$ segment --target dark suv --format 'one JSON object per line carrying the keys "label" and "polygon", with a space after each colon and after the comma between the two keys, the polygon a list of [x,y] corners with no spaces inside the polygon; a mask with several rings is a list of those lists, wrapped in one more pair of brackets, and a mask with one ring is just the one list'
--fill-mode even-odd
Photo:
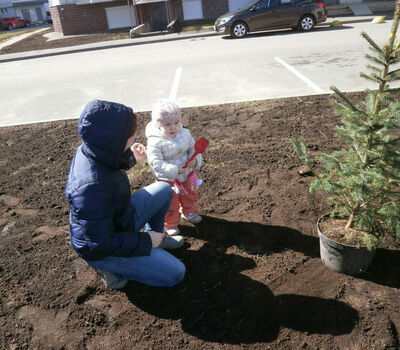
{"label": "dark suv", "polygon": [[289,28],[298,28],[303,31],[309,31],[318,23],[326,21],[327,17],[327,11],[324,1],[302,0],[253,0],[239,10],[227,13],[217,19],[214,26],[214,30],[220,33],[229,34],[235,38],[241,38],[245,36],[250,32],[272,29]]}

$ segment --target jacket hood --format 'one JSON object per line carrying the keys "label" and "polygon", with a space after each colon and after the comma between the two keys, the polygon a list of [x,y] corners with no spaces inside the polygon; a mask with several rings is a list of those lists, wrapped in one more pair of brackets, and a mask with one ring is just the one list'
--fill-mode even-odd
{"label": "jacket hood", "polygon": [[131,166],[129,159],[134,157],[130,149],[124,153],[124,150],[132,127],[133,119],[133,110],[121,104],[99,100],[95,100],[88,103],[81,114],[78,124],[78,133],[82,140],[82,147],[85,154],[89,157],[106,164],[114,168],[126,168]]}
{"label": "jacket hood", "polygon": [[153,137],[162,137],[164,136],[162,132],[158,126],[156,122],[152,122],[152,121],[146,125],[145,134],[146,138]]}

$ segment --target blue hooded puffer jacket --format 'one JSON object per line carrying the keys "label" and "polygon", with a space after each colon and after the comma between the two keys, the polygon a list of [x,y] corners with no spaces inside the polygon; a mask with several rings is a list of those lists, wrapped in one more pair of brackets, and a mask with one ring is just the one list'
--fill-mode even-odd
{"label": "blue hooded puffer jacket", "polygon": [[135,159],[131,150],[124,151],[133,122],[133,113],[132,109],[121,104],[98,100],[95,100],[87,104],[79,119],[78,130],[82,143],[78,148],[73,158],[66,187],[66,197],[70,204],[70,219],[71,243],[79,256],[86,260],[99,260],[109,256],[119,256],[124,257],[149,255],[152,247],[150,236],[144,232],[134,232],[134,208],[130,201],[131,194],[128,180],[125,170],[129,168],[135,164]]}

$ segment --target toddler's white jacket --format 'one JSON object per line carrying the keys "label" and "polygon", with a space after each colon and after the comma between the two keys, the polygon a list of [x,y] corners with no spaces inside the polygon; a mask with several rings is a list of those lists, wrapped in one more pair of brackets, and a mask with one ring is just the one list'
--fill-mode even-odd
{"label": "toddler's white jacket", "polygon": [[[175,178],[182,182],[186,181],[186,179],[191,170],[189,168],[185,173],[177,175],[179,168],[184,165],[194,152],[194,144],[195,142],[189,130],[181,126],[180,130],[174,138],[166,137],[154,122],[151,122],[147,124],[145,132],[147,139],[147,155],[148,161],[152,169],[153,176],[158,179],[173,182]],[[199,169],[202,164],[202,155],[200,154],[195,157],[197,163],[195,169]]]}

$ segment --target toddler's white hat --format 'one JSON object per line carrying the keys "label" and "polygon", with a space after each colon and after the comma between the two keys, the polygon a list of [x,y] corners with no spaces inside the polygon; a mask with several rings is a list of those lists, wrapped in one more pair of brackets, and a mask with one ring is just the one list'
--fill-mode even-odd
{"label": "toddler's white hat", "polygon": [[168,121],[172,120],[176,120],[181,121],[181,110],[174,101],[167,99],[161,99],[154,104],[152,112],[152,121],[159,125]]}

